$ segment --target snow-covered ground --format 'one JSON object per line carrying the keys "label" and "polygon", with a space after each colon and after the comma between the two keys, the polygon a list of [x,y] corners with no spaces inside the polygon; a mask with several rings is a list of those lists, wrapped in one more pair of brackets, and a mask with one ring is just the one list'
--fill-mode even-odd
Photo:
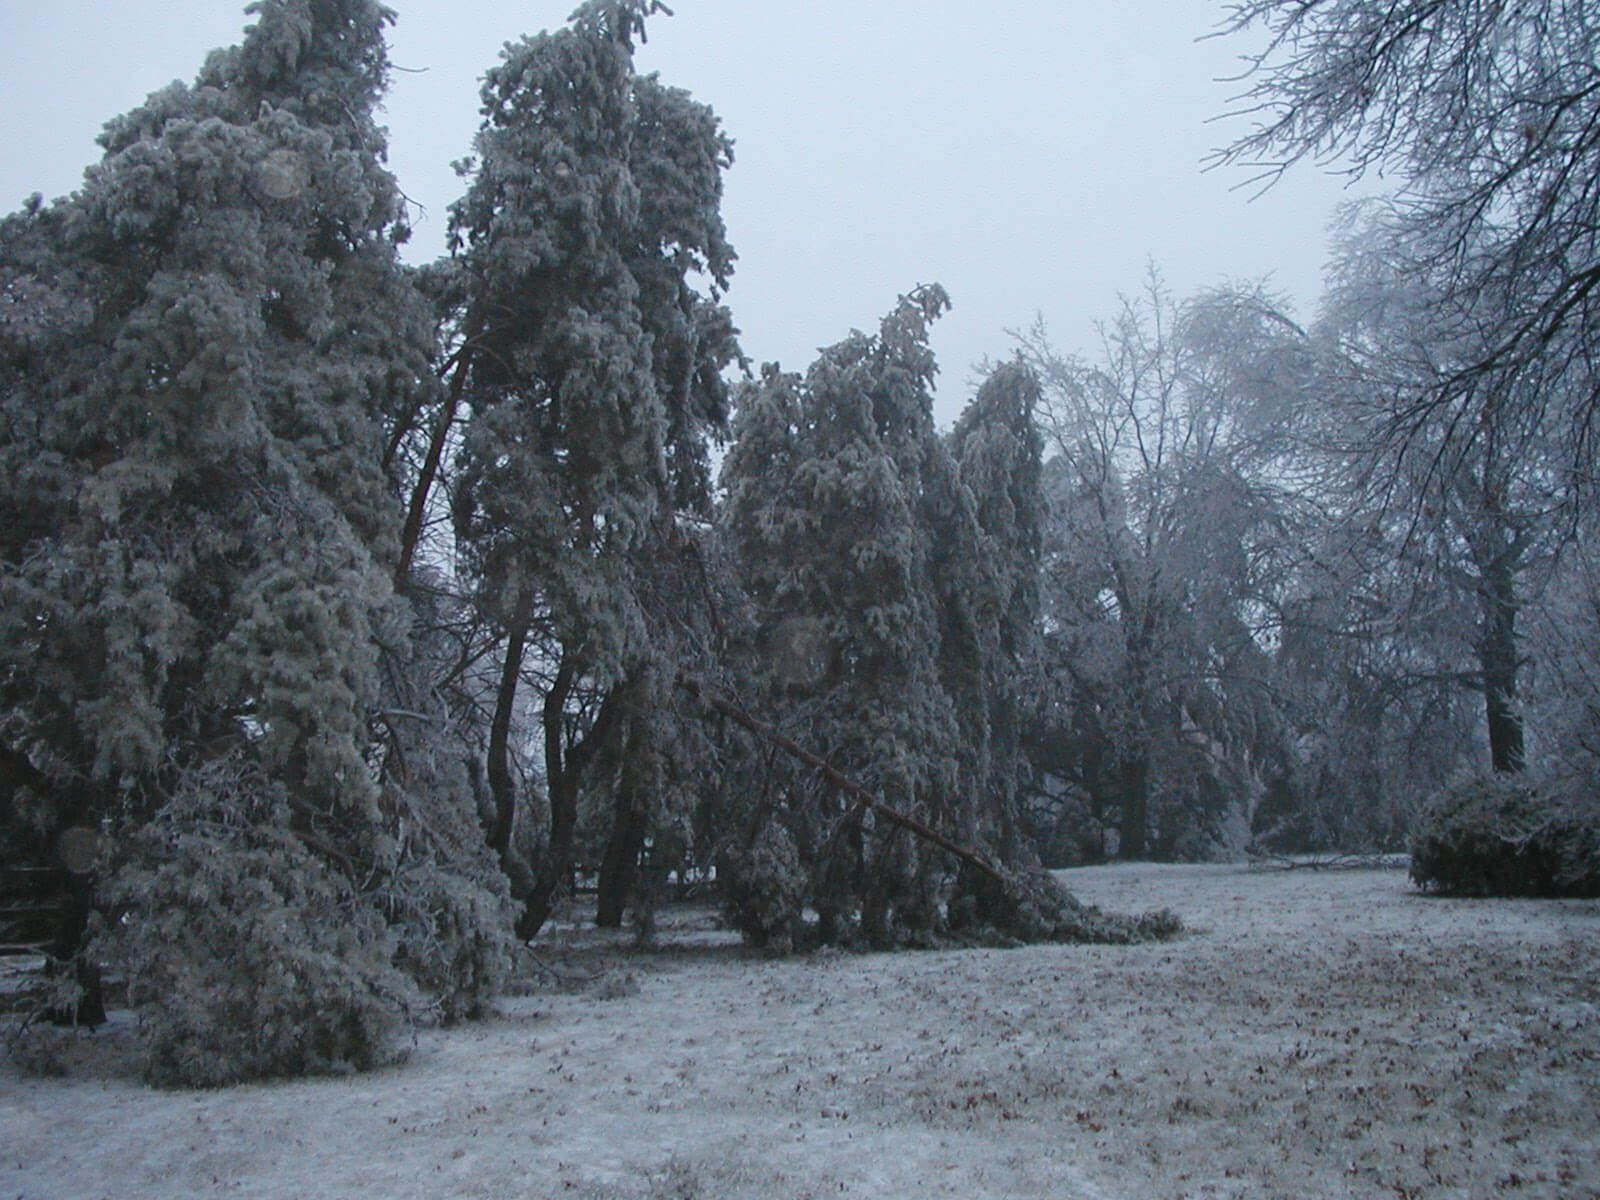
{"label": "snow-covered ground", "polygon": [[546,939],[540,957],[566,973],[596,976],[586,987],[530,989],[489,1022],[421,1035],[407,1065],[373,1075],[188,1093],[152,1092],[127,1075],[127,1017],[66,1047],[67,1078],[36,1078],[0,1062],[0,1196],[32,1200],[227,1195],[262,1197],[1060,1197],[1600,1197],[1600,903],[1446,900],[1417,896],[1400,870],[1257,872],[1241,867],[1132,866],[1064,872],[1079,897],[1112,909],[1176,908],[1194,932],[1170,945],[821,955],[781,962],[751,957],[717,931],[706,909],[672,913],[656,953],[631,954],[627,937],[567,926]]}

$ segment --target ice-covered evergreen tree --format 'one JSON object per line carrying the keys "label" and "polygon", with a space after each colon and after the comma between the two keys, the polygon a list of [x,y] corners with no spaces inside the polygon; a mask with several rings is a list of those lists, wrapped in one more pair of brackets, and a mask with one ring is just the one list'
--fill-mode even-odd
{"label": "ice-covered evergreen tree", "polygon": [[718,301],[734,263],[719,213],[722,171],[731,162],[731,145],[708,107],[633,70],[633,49],[657,3],[613,0],[581,6],[568,26],[514,43],[484,81],[482,125],[469,190],[452,211],[454,285],[461,296],[460,390],[472,409],[458,462],[457,531],[478,600],[505,631],[501,673],[488,749],[488,776],[496,807],[490,841],[514,870],[511,851],[518,801],[514,767],[517,703],[525,673],[539,676],[543,763],[551,819],[519,929],[527,937],[541,926],[572,860],[579,796],[598,754],[659,700],[658,687],[671,685],[672,669],[644,669],[661,651],[635,577],[638,556],[675,539],[675,510],[708,505],[705,434],[725,420],[726,388],[719,372],[737,353],[731,321]]}
{"label": "ice-covered evergreen tree", "polygon": [[1009,862],[1026,861],[1033,852],[1018,817],[1018,788],[1026,769],[1021,746],[1022,706],[1033,683],[1038,636],[1042,539],[1046,521],[1041,464],[1043,443],[1033,415],[1040,391],[1033,374],[1019,363],[1008,363],[992,371],[947,438],[960,486],[973,503],[970,523],[953,512],[936,544],[946,615],[942,642],[947,686],[958,708],[972,789],[980,798],[981,835]]}
{"label": "ice-covered evergreen tree", "polygon": [[[1014,450],[999,447],[1005,409],[1026,410],[1027,381],[1007,372],[990,388],[953,443],[965,451],[964,466],[933,431],[930,389],[934,368],[926,329],[948,304],[942,289],[930,286],[905,297],[872,337],[859,333],[825,351],[803,378],[771,369],[741,399],[735,443],[724,467],[725,525],[756,611],[747,689],[797,740],[896,808],[951,836],[1007,854],[1001,833],[1007,785],[999,781],[993,732],[1000,698],[987,689],[1005,676],[1006,637],[1020,650],[1026,637],[1006,623],[1028,609],[1025,516],[1002,516],[999,491],[1026,492],[1029,453],[1037,471],[1037,442],[1023,429]],[[729,857],[737,893],[755,899],[794,890],[780,878],[800,870],[824,940],[849,936],[858,913],[861,933],[873,943],[925,936],[942,922],[944,855],[871,817],[826,779],[762,762],[756,799]],[[981,506],[966,478],[984,485]]]}
{"label": "ice-covered evergreen tree", "polygon": [[[372,758],[379,630],[398,619],[388,587],[399,515],[381,466],[385,424],[430,386],[428,316],[395,258],[404,218],[373,112],[385,81],[387,10],[373,0],[259,0],[242,44],[211,55],[192,86],[174,83],[104,129],[102,158],[72,197],[11,216],[0,227],[0,266],[6,294],[0,469],[0,710],[5,755],[26,786],[8,789],[14,814],[45,833],[69,824],[108,824],[122,864],[107,897],[128,914],[115,928],[135,999],[145,1004],[153,1076],[188,1083],[383,1061],[401,1022],[430,1003],[407,970],[441,928],[395,918],[407,872],[424,860],[460,884],[453,909],[470,943],[500,901],[471,856],[438,856],[414,827],[458,820],[385,794]],[[494,936],[485,934],[484,979],[493,974]]]}

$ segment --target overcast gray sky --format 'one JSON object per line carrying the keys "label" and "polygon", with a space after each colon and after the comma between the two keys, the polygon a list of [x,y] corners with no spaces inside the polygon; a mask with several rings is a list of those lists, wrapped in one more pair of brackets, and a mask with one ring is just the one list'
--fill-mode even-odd
{"label": "overcast gray sky", "polygon": [[[1241,43],[1201,39],[1221,16],[1219,0],[997,0],[982,6],[967,0],[672,0],[676,16],[655,18],[638,64],[714,106],[737,145],[723,212],[741,259],[729,298],[751,358],[803,370],[819,347],[875,323],[901,293],[920,282],[942,282],[954,305],[933,336],[942,367],[938,418],[947,424],[968,398],[972,363],[1010,352],[1006,332],[1043,315],[1060,349],[1092,349],[1095,320],[1112,314],[1118,292],[1136,290],[1151,259],[1179,295],[1227,280],[1267,276],[1308,317],[1318,291],[1327,222],[1343,193],[1341,181],[1304,170],[1253,202],[1235,174],[1201,173],[1201,158],[1239,125],[1205,123],[1226,109]],[[173,79],[191,80],[208,49],[237,40],[247,19],[232,0],[0,0],[0,206],[9,211],[35,190],[51,198],[75,189],[102,123]],[[446,207],[461,189],[448,163],[469,153],[477,121],[477,80],[507,40],[564,22],[576,0],[390,0],[400,17],[390,39],[397,72],[387,106],[392,166],[407,194],[425,207],[411,251],[418,261],[442,252]]]}

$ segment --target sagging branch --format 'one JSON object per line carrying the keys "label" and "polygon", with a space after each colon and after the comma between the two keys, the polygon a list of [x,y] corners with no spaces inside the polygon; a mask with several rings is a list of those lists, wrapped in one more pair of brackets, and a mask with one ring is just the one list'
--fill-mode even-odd
{"label": "sagging branch", "polygon": [[819,756],[806,749],[770,725],[752,716],[731,699],[719,693],[701,680],[681,674],[677,683],[710,708],[818,772],[827,782],[855,800],[859,809],[870,811],[902,829],[941,848],[1003,887],[1011,887],[1013,882],[1004,871],[979,852],[954,840],[923,822],[888,805]]}

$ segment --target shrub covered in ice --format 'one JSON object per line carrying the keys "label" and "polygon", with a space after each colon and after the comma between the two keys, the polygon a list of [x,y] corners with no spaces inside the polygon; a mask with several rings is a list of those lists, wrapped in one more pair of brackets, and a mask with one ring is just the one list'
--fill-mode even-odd
{"label": "shrub covered in ice", "polygon": [[1550,790],[1518,775],[1471,776],[1458,779],[1432,799],[1418,815],[1411,844],[1411,877],[1422,889],[1448,894],[1480,896],[1600,896],[1600,822],[1556,798]]}
{"label": "shrub covered in ice", "polygon": [[192,777],[160,814],[135,835],[123,865],[104,892],[112,910],[122,914],[101,945],[128,977],[129,1001],[139,1011],[146,1078],[162,1086],[219,1086],[247,1079],[367,1069],[398,1059],[408,1019],[427,1007],[411,976],[394,966],[397,934],[356,880],[334,869],[305,845],[310,829],[297,830],[286,793],[261,779],[229,772],[204,772]]}
{"label": "shrub covered in ice", "polygon": [[718,871],[724,907],[729,919],[750,944],[781,954],[790,953],[803,924],[802,911],[808,881],[791,834],[777,821],[768,821],[747,846],[726,847],[719,859]]}

